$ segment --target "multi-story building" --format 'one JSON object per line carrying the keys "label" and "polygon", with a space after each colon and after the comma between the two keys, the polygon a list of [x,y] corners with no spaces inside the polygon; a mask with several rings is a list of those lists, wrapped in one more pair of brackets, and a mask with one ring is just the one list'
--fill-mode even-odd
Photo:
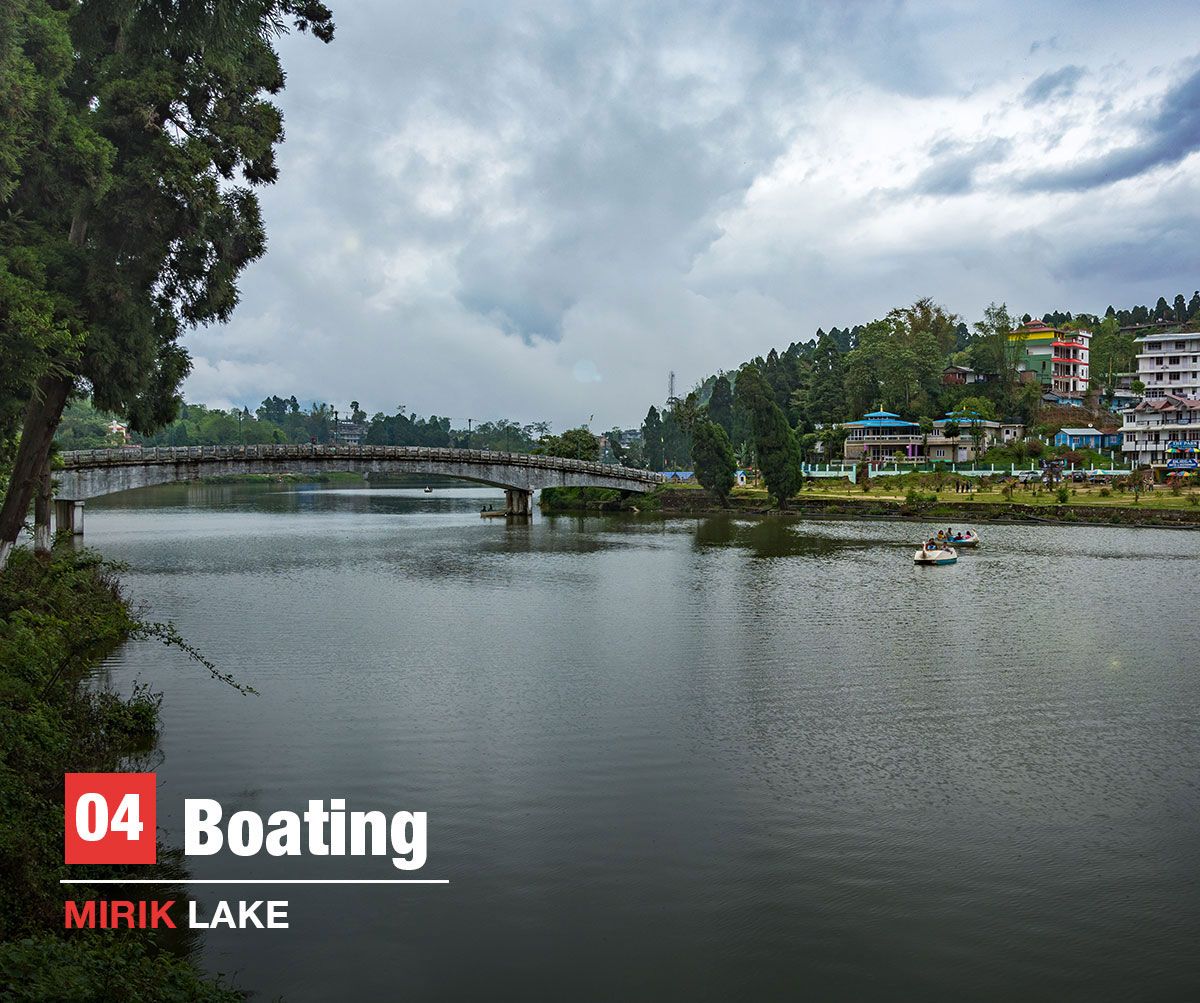
{"label": "multi-story building", "polygon": [[[933,423],[932,430],[926,435],[917,423],[903,420],[893,412],[877,411],[842,426],[848,433],[844,446],[844,459],[853,462],[867,461],[874,463],[898,461],[907,463],[938,462],[969,462],[976,459],[976,446],[980,455],[994,445],[1008,443],[1023,436],[1024,426],[1018,423],[992,421],[960,415],[949,415]],[[946,427],[949,423],[957,427],[957,435],[946,435]],[[978,435],[971,434],[977,425]]]}
{"label": "multi-story building", "polygon": [[1137,378],[1145,387],[1145,399],[1124,411],[1124,424],[1122,428],[1122,452],[1126,458],[1139,464],[1155,466],[1171,466],[1187,469],[1200,446],[1200,331],[1168,331],[1151,332],[1140,337],[1137,357]]}
{"label": "multi-story building", "polygon": [[1122,428],[1122,452],[1125,458],[1141,465],[1165,466],[1178,457],[1194,456],[1200,449],[1200,397],[1182,397],[1166,392],[1154,398],[1147,396],[1142,402],[1125,412],[1125,423]]}
{"label": "multi-story building", "polygon": [[1031,374],[1047,389],[1064,398],[1082,400],[1088,391],[1089,381],[1090,332],[1079,330],[1061,330],[1050,326],[1041,321],[1032,321],[1023,325],[1009,335],[1009,340],[1017,344],[1020,350],[1017,366],[1019,372]]}
{"label": "multi-story building", "polygon": [[1141,338],[1137,358],[1138,377],[1146,388],[1145,394],[1149,399],[1171,395],[1185,397],[1200,397],[1200,332],[1163,332],[1148,334]]}

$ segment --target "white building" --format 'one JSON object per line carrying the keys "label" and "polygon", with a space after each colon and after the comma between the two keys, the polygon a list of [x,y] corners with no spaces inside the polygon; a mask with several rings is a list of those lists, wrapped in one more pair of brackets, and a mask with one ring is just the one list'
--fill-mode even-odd
{"label": "white building", "polygon": [[1139,464],[1165,466],[1170,459],[1195,453],[1200,447],[1200,397],[1182,397],[1171,394],[1161,394],[1156,397],[1147,396],[1140,404],[1125,412],[1125,423],[1122,428],[1122,452],[1125,457]]}
{"label": "white building", "polygon": [[1146,385],[1146,398],[1155,398],[1170,395],[1193,398],[1200,397],[1200,332],[1182,333],[1165,332],[1149,334],[1140,339],[1141,343],[1137,360],[1138,378]]}
{"label": "white building", "polygon": [[1192,455],[1196,441],[1200,439],[1200,332],[1167,332],[1150,333],[1140,339],[1140,351],[1137,356],[1137,377],[1146,387],[1144,400],[1125,411],[1122,429],[1122,452],[1126,458],[1140,464],[1164,466],[1170,461],[1181,463],[1183,457]]}

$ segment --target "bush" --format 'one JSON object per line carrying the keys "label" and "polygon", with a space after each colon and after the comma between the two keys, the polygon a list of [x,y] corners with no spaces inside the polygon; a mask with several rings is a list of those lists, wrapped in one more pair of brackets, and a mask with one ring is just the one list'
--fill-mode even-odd
{"label": "bush", "polygon": [[[149,750],[157,736],[160,697],[140,685],[126,698],[91,684],[86,671],[124,638],[136,633],[185,646],[169,626],[143,625],[133,618],[119,588],[115,568],[88,551],[57,550],[47,562],[18,547],[0,578],[0,735],[4,736],[0,771],[0,977],[0,998],[19,1000],[236,1000],[243,996],[206,979],[191,962],[175,955],[149,931],[109,931],[102,935],[73,930],[69,939],[63,937],[63,894],[57,880],[67,875],[63,863],[63,774],[70,772],[111,772],[129,768],[130,760]],[[177,878],[183,875],[167,850],[160,848],[158,865],[137,867],[137,877]],[[131,869],[96,865],[88,869],[88,876],[111,878],[131,875]],[[97,897],[94,889],[77,888],[71,895],[78,900]]]}
{"label": "bush", "polygon": [[1102,487],[1099,491],[1099,496],[1103,498],[1107,498],[1111,496],[1111,490],[1107,487]]}
{"label": "bush", "polygon": [[1070,490],[1065,486],[1060,486],[1056,491],[1056,495],[1059,505],[1067,504],[1070,498]]}

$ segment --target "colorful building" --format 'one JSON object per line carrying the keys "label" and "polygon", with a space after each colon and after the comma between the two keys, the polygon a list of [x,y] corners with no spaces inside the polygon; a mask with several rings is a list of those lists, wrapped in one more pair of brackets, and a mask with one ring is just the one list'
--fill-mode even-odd
{"label": "colorful building", "polygon": [[1049,390],[1066,398],[1082,399],[1086,394],[1089,384],[1090,332],[1078,330],[1061,330],[1050,326],[1041,321],[1032,321],[1023,325],[1009,335],[1009,340],[1020,347],[1017,367],[1019,372],[1029,374]]}
{"label": "colorful building", "polygon": [[[1025,427],[1019,423],[990,421],[972,415],[950,414],[932,423],[932,430],[927,434],[922,431],[918,423],[904,420],[892,412],[875,411],[842,426],[848,433],[844,447],[844,457],[847,461],[875,463],[971,462],[994,445],[1005,444],[1023,436]],[[946,436],[946,427],[953,422],[959,434]],[[971,434],[978,426],[978,435]]]}

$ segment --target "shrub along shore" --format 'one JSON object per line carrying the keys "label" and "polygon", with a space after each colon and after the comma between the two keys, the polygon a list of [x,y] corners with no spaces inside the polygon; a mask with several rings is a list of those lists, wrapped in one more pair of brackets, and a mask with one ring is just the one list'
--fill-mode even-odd
{"label": "shrub along shore", "polygon": [[[64,930],[64,900],[96,898],[95,890],[57,884],[62,877],[134,877],[129,868],[92,866],[67,870],[63,862],[64,830],[63,795],[64,773],[138,770],[140,759],[152,750],[158,734],[160,697],[139,686],[126,698],[93,684],[88,672],[121,641],[149,630],[134,615],[118,584],[117,569],[90,552],[61,547],[43,561],[24,549],[16,550],[0,579],[0,998],[7,1000],[62,1000],[233,1001],[245,996],[203,975],[185,954],[189,945],[185,931],[174,931],[174,941],[152,931]],[[178,855],[159,846],[159,865],[137,868],[137,877],[182,877]],[[104,897],[137,898],[136,889],[105,888]]]}
{"label": "shrub along shore", "polygon": [[1000,489],[956,491],[953,486],[891,478],[872,482],[867,492],[847,482],[808,486],[780,508],[762,487],[736,488],[724,505],[697,484],[667,484],[648,494],[621,498],[618,492],[589,489],[549,489],[543,492],[541,507],[546,514],[624,512],[684,516],[735,513],[746,515],[785,515],[847,519],[914,519],[961,524],[992,522],[1179,528],[1200,528],[1200,495],[1191,492],[1175,494],[1161,489],[1135,494],[1098,486],[1079,487],[1067,483],[1053,490],[1042,487],[1014,489],[1010,496]]}
{"label": "shrub along shore", "polygon": [[850,486],[808,489],[789,499],[785,510],[777,508],[764,490],[746,489],[735,491],[724,508],[708,493],[693,485],[666,486],[654,493],[654,500],[648,507],[634,501],[643,511],[658,511],[668,515],[699,515],[733,511],[745,514],[781,514],[850,519],[918,519],[957,524],[992,522],[1136,526],[1176,528],[1200,528],[1200,508],[1189,495],[1174,496],[1162,491],[1135,500],[1132,495],[1101,494],[1101,489],[1079,491],[1065,485],[1065,500],[1060,500],[1059,492],[1042,489],[1014,493],[1011,501],[1001,492],[942,493],[910,487],[905,491],[876,483],[868,493]]}

